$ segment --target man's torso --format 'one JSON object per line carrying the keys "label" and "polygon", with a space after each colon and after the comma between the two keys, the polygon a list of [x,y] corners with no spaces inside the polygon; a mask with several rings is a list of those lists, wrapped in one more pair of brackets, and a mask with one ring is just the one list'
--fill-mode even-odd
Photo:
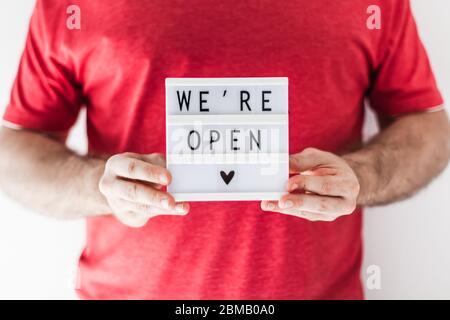
{"label": "man's torso", "polygon": [[[111,154],[129,151],[141,153],[165,152],[165,95],[164,78],[169,77],[289,77],[289,147],[292,154],[310,146],[337,152],[360,142],[363,116],[363,100],[370,83],[371,72],[379,61],[381,36],[365,28],[367,1],[208,1],[204,0],[182,1],[121,1],[79,1],[81,12],[81,30],[66,30],[55,36],[55,43],[62,43],[86,102],[88,121],[89,149],[92,154]],[[122,225],[112,217],[93,218],[88,221],[88,234],[86,248],[81,256],[80,295],[87,298],[185,298],[234,299],[362,298],[359,274],[361,259],[361,216],[359,211],[333,222],[313,222],[281,214],[261,212],[258,202],[193,203],[187,217],[160,216],[152,219],[142,229],[132,229]]]}

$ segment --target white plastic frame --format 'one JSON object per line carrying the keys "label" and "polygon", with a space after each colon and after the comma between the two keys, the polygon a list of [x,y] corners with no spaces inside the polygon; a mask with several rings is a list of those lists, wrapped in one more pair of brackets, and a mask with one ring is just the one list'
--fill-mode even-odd
{"label": "white plastic frame", "polygon": [[[195,122],[200,122],[204,124],[285,124],[288,131],[288,105],[286,105],[286,112],[282,114],[210,114],[204,115],[194,114],[176,115],[170,114],[166,105],[166,128],[171,125],[182,125],[191,124]],[[274,78],[166,78],[166,104],[168,100],[169,87],[174,86],[206,86],[210,87],[217,86],[265,86],[269,87],[278,86],[288,86],[288,78],[284,77],[276,77]],[[283,190],[277,190],[273,192],[178,192],[169,186],[168,190],[174,197],[178,201],[236,201],[277,200],[286,192]],[[286,153],[268,154],[260,154],[261,157],[266,157],[275,156],[276,161],[286,166],[286,182],[288,178],[288,149]],[[214,162],[215,156],[206,155],[209,160],[216,164],[221,163],[233,164],[248,163],[246,159],[247,154],[241,154],[234,159],[225,161]],[[180,163],[179,155],[169,154],[168,138],[166,135],[167,167],[169,168]],[[183,164],[195,164],[195,159],[203,155],[196,155],[190,159],[183,159]],[[218,158],[223,159],[222,155],[217,155]]]}

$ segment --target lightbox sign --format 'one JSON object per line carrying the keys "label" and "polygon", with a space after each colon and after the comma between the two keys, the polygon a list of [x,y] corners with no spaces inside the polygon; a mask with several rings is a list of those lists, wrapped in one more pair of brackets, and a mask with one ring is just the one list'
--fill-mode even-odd
{"label": "lightbox sign", "polygon": [[285,193],[285,185],[288,179],[288,78],[166,78],[166,135],[167,167],[172,175],[172,181],[167,190],[179,201],[246,200],[275,200]]}

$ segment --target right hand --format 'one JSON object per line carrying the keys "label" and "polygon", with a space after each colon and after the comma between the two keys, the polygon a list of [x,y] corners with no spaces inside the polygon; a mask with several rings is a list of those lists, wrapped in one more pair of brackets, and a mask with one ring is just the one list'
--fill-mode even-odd
{"label": "right hand", "polygon": [[104,195],[113,213],[119,221],[130,227],[141,227],[145,225],[150,218],[160,215],[186,215],[189,211],[189,204],[180,202],[176,203],[173,197],[168,193],[160,189],[164,186],[167,186],[171,180],[170,172],[165,167],[165,159],[161,154],[153,153],[155,154],[142,155],[134,153],[123,153],[111,157],[107,160],[104,173],[100,180],[99,185],[100,192]]}

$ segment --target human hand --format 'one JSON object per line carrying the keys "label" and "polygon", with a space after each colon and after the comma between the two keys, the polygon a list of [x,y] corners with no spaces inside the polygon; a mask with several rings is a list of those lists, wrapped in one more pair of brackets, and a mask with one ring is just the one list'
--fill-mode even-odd
{"label": "human hand", "polygon": [[296,173],[296,175],[291,177],[288,181],[286,188],[289,193],[281,197],[280,201],[261,201],[261,207],[263,211],[272,211],[304,218],[311,221],[333,221],[341,216],[350,214],[355,210],[360,189],[360,185],[356,174],[347,162],[342,158],[331,153],[312,148],[308,148],[297,154],[291,155],[289,163],[291,173]]}
{"label": "human hand", "polygon": [[103,175],[100,180],[99,185],[100,192],[104,195],[110,208],[117,219],[126,225],[132,227],[141,227],[145,225],[150,218],[160,215],[186,215],[189,210],[189,204],[181,202],[177,204],[171,195],[160,189],[170,183],[171,179],[170,173],[165,167],[165,160],[163,156],[157,153],[146,155],[142,155],[134,153],[125,153],[111,156],[107,161]]}

